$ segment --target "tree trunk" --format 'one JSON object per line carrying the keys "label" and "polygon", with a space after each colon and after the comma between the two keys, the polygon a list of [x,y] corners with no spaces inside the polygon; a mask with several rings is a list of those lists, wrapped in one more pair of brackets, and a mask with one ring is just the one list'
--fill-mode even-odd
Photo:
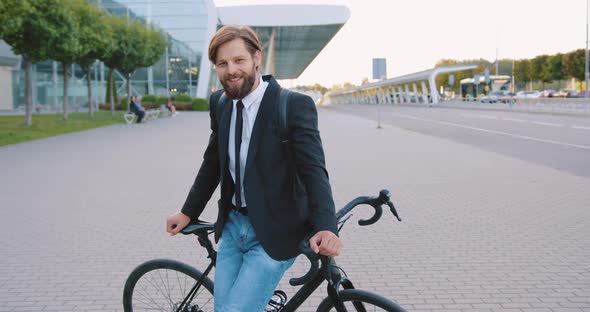
{"label": "tree trunk", "polygon": [[88,102],[89,108],[89,115],[90,119],[93,119],[94,115],[94,112],[92,102],[92,94],[90,70],[91,68],[90,66],[86,66],[84,69],[85,73],[86,71],[87,83]]}
{"label": "tree trunk", "polygon": [[25,72],[26,78],[25,76],[26,82],[26,88],[25,111],[25,123],[28,127],[32,125],[32,80],[31,82],[32,76],[31,78],[32,65],[30,61],[25,57],[23,57],[24,61],[25,61],[26,73]]}
{"label": "tree trunk", "polygon": [[114,108],[114,87],[115,87],[113,79],[114,71],[112,68],[109,72],[108,82],[110,85],[110,104],[111,114],[114,118],[115,115]]}
{"label": "tree trunk", "polygon": [[127,95],[128,99],[127,104],[127,109],[128,113],[130,111],[131,93],[131,73],[127,74]]}
{"label": "tree trunk", "polygon": [[62,62],[63,68],[63,83],[64,81],[63,89],[63,120],[67,120],[68,116],[67,110],[68,100],[68,92],[67,94],[68,86],[68,69],[70,66],[70,64],[68,64],[64,62],[63,64]]}

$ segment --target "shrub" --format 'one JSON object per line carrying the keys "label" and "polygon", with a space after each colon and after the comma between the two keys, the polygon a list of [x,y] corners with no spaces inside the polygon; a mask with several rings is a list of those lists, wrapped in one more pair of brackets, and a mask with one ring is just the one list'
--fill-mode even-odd
{"label": "shrub", "polygon": [[165,96],[158,96],[156,99],[155,103],[159,105],[158,106],[161,104],[165,104],[166,103],[168,98]]}
{"label": "shrub", "polygon": [[208,101],[206,99],[202,98],[194,98],[192,102],[192,110],[195,111],[208,111],[209,109]]}
{"label": "shrub", "polygon": [[115,109],[118,110],[128,111],[129,104],[128,101],[129,100],[128,97],[123,97],[125,98],[122,98],[119,104],[115,106]]}
{"label": "shrub", "polygon": [[145,102],[156,103],[157,99],[158,98],[154,95],[146,94],[141,98],[142,102]]}
{"label": "shrub", "polygon": [[175,97],[175,101],[182,102],[190,102],[192,101],[192,97],[186,94],[181,94]]}

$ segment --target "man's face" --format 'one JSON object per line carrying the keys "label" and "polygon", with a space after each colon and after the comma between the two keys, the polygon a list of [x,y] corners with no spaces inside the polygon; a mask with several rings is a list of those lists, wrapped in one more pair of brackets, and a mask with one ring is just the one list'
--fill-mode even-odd
{"label": "man's face", "polygon": [[251,55],[247,49],[245,43],[242,39],[235,39],[222,45],[218,48],[215,67],[218,76],[227,96],[232,99],[242,99],[258,86],[258,71],[256,68],[261,64],[261,56],[260,51],[256,51],[255,55]]}

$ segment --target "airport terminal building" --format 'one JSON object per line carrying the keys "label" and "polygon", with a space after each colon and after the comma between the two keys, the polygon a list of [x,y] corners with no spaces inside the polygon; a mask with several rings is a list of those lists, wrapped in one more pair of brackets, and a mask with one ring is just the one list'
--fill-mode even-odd
{"label": "airport terminal building", "polygon": [[[170,43],[165,53],[157,63],[150,67],[137,70],[132,77],[132,94],[139,95],[151,94],[165,96],[187,94],[193,97],[207,98],[210,93],[219,88],[217,77],[207,56],[208,44],[215,31],[224,25],[250,25],[258,33],[263,44],[263,55],[262,74],[272,74],[278,79],[293,79],[298,77],[348,20],[350,13],[348,7],[336,5],[255,5],[216,7],[213,0],[91,0],[109,14],[123,16],[130,19],[138,19],[157,25],[167,37]],[[0,111],[22,110],[25,102],[25,75],[20,56],[14,55],[6,43],[0,40]],[[60,110],[63,102],[63,72],[61,64],[50,59],[33,65],[33,106],[40,111]],[[74,107],[87,107],[86,76],[76,64],[70,71],[68,97]],[[104,103],[105,99],[108,68],[98,60],[91,69],[93,103]],[[115,72],[117,93],[120,97],[126,93],[124,76]]]}

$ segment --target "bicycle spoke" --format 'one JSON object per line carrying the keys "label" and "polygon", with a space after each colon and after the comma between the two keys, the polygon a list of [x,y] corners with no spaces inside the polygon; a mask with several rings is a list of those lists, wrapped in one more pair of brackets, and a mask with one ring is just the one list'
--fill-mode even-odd
{"label": "bicycle spoke", "polygon": [[147,267],[146,271],[136,278],[134,285],[132,296],[133,300],[130,311],[136,312],[149,311],[165,311],[169,312],[178,310],[185,299],[192,298],[191,302],[187,302],[182,307],[181,311],[200,311],[213,312],[213,298],[211,286],[200,285],[193,296],[189,296],[190,291],[196,284],[200,277],[198,272],[191,272],[189,268],[179,263],[163,262],[162,267],[152,268]]}

